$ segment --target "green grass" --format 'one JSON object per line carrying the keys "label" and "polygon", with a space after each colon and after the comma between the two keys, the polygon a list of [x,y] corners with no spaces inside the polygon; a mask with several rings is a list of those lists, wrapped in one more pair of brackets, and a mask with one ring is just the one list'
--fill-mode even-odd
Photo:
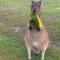
{"label": "green grass", "polygon": [[60,31],[60,22],[51,22],[47,24],[47,29],[51,37],[51,40],[56,41],[60,41],[60,33],[59,35]]}
{"label": "green grass", "polygon": [[[0,50],[1,60],[18,60],[16,59],[21,60],[27,60],[27,50],[26,50],[24,42],[22,38],[20,36],[19,38],[12,36],[7,37],[7,36],[0,35]],[[47,59],[52,60],[54,59],[55,60],[59,59],[57,60],[60,60],[60,50],[58,48],[57,50],[53,48],[48,48],[48,50],[46,52],[45,56],[45,60],[49,60]],[[41,56],[42,55],[34,55],[34,52],[32,55],[32,59],[35,60],[40,60]]]}
{"label": "green grass", "polygon": [[[24,33],[25,28],[27,24],[30,19],[30,15],[31,13],[30,8],[31,10],[30,5],[31,7],[31,1],[29,0],[30,1],[26,0],[0,0],[0,60],[27,60],[27,50],[24,43],[23,36],[22,36],[17,33],[20,33],[20,32],[16,33],[10,29],[12,28],[10,27],[16,27],[14,26],[18,27],[17,26],[22,28],[23,31],[21,32],[22,34]],[[59,46],[60,47],[60,45],[57,43],[60,42],[60,0],[56,1],[58,0],[54,1],[56,0],[44,0],[41,8],[41,17],[44,23],[46,24],[47,30],[49,32],[50,40],[54,42],[54,43],[51,44],[59,45],[57,47]],[[60,60],[60,48],[54,48],[53,46],[52,46],[48,48],[46,52],[45,59],[46,60]],[[32,56],[32,60],[40,60],[41,56],[42,55],[35,55],[33,52]]]}

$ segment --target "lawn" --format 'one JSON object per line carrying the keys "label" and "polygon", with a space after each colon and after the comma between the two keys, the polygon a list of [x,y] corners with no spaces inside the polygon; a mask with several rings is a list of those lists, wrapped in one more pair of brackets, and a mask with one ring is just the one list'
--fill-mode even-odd
{"label": "lawn", "polygon": [[[31,11],[30,12],[31,1],[29,0],[30,1],[26,0],[0,0],[0,60],[27,60],[27,50],[24,43],[23,36],[27,26],[27,24],[30,19],[30,15]],[[60,0],[56,1],[58,0],[54,1],[56,0],[44,0],[42,5],[41,8],[41,18],[44,23],[46,26],[47,30],[49,33],[50,40],[51,42],[48,49],[47,49],[45,57],[45,60],[60,60]],[[32,60],[40,60],[41,56],[42,55],[35,55],[33,52],[32,55]]]}

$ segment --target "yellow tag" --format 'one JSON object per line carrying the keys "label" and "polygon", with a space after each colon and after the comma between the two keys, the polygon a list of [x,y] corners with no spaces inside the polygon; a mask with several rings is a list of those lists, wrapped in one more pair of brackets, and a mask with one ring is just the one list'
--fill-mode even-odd
{"label": "yellow tag", "polygon": [[38,14],[36,12],[36,17],[40,28],[42,28],[42,23],[40,18]]}

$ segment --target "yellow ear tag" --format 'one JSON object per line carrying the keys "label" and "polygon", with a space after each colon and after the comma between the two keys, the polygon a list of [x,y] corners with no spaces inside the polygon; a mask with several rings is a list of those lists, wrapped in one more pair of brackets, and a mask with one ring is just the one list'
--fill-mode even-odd
{"label": "yellow ear tag", "polygon": [[38,14],[36,12],[36,16],[38,23],[39,27],[42,28],[42,22]]}

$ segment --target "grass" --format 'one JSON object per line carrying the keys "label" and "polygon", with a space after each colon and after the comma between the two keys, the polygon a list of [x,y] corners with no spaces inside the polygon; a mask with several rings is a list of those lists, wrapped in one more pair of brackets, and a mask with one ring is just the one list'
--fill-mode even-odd
{"label": "grass", "polygon": [[[24,31],[27,24],[30,19],[30,15],[31,11],[30,12],[31,1],[29,0],[30,1],[26,0],[0,0],[0,60],[27,60],[27,51],[24,43],[23,36],[21,36],[24,34]],[[60,47],[60,45],[57,43],[60,42],[60,33],[59,35],[60,31],[60,8],[59,10],[60,4],[60,0],[56,1],[58,0],[55,1],[55,0],[48,1],[50,0],[44,0],[41,8],[41,17],[44,23],[46,24],[47,30],[49,32],[50,40],[54,42],[51,44],[55,44],[54,46],[56,45],[58,47],[58,46]],[[52,46],[48,48],[46,52],[45,59],[46,60],[60,60],[60,48],[56,48],[55,46],[55,48]],[[32,56],[32,60],[40,60],[41,56],[42,55],[35,55],[33,52]],[[17,33],[12,30],[11,27],[19,27],[23,30],[18,32]],[[22,33],[22,35],[21,34]]]}
{"label": "grass", "polygon": [[47,29],[51,37],[51,40],[56,41],[60,41],[59,35],[60,37],[59,32],[60,34],[60,22],[51,22],[47,24]]}
{"label": "grass", "polygon": [[[8,37],[6,36],[0,35],[0,53],[1,57],[0,55],[1,59],[2,60],[27,60],[27,51],[25,47],[23,39],[21,37],[17,38],[19,37],[9,36]],[[57,59],[60,60],[60,50],[58,49],[52,48],[48,48],[47,52],[46,50],[45,60],[49,60],[47,59],[52,60],[54,59],[57,60]],[[41,56],[42,55],[34,55],[34,52],[32,55],[32,59],[35,60],[40,60]]]}

